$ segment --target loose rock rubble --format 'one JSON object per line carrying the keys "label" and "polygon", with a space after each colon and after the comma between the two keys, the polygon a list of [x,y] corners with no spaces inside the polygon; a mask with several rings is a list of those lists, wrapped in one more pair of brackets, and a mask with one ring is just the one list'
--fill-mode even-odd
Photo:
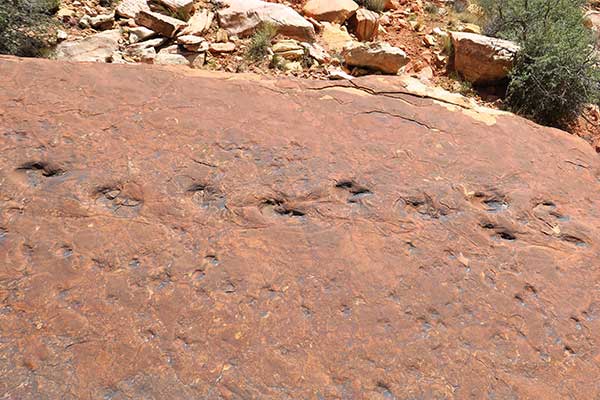
{"label": "loose rock rubble", "polygon": [[[408,74],[430,84],[478,98],[484,104],[498,106],[502,102],[495,93],[501,93],[518,47],[513,43],[481,35],[481,27],[472,22],[482,11],[467,0],[405,0],[387,1],[383,11],[369,10],[366,1],[342,0],[170,0],[121,0],[114,8],[97,6],[96,0],[64,0],[57,15],[63,25],[57,36],[56,58],[74,61],[174,64],[203,69],[276,75],[291,75],[315,79],[335,79],[372,74]],[[264,30],[268,24],[274,27],[277,36],[267,40],[263,60],[247,56],[253,45],[253,36]],[[597,11],[589,11],[584,22],[594,29],[600,25]],[[469,13],[470,18],[457,18],[456,9]],[[492,87],[489,93],[472,91],[482,87]]]}
{"label": "loose rock rubble", "polygon": [[[191,0],[122,0],[111,13],[106,13],[106,9],[91,10],[78,20],[78,25],[90,33],[83,42],[72,36],[63,37],[56,50],[56,58],[75,61],[84,60],[111,62],[142,62],[147,63],[189,65],[198,68],[218,69],[237,60],[242,60],[234,69],[250,67],[243,54],[250,45],[249,37],[266,24],[275,26],[277,37],[270,44],[270,66],[279,65],[271,59],[277,56],[286,61],[279,70],[301,75],[305,71],[317,77],[328,77],[329,66],[339,66],[344,49],[355,46],[357,41],[370,42],[377,38],[380,28],[380,14],[360,7],[352,0],[323,1],[313,0],[296,9],[284,4],[259,0],[224,0],[194,4]],[[111,42],[97,48],[99,54],[94,54],[93,43],[106,41],[106,35],[92,32],[111,29]],[[374,68],[381,73],[398,73],[396,68]],[[77,14],[68,10],[60,14],[63,20]],[[203,57],[194,57],[194,62],[185,62],[191,58],[189,53],[200,53]],[[348,73],[356,64],[349,63],[345,66]],[[115,45],[116,32],[122,36]],[[380,62],[375,60],[371,64],[376,65]]]}
{"label": "loose rock rubble", "polygon": [[[309,0],[295,1],[290,5],[281,1],[243,0],[219,0],[194,2],[190,0],[122,0],[110,14],[106,8],[83,7],[90,12],[77,20],[91,38],[104,29],[120,30],[122,36],[117,49],[113,44],[110,57],[103,51],[96,57],[90,55],[87,59],[99,61],[150,62],[183,64],[191,52],[202,54],[190,67],[271,73],[289,72],[302,76],[327,79],[336,68],[348,75],[410,73],[429,81],[445,69],[448,61],[455,61],[459,72],[465,79],[480,82],[469,70],[476,70],[489,71],[494,72],[499,61],[494,53],[481,58],[473,68],[469,67],[468,50],[464,50],[463,41],[453,40],[458,49],[453,60],[448,59],[443,45],[449,33],[440,26],[426,27],[422,2],[387,1],[384,13],[370,10],[353,0]],[[278,34],[271,42],[265,62],[247,60],[245,53],[252,44],[251,37],[266,24],[272,24]],[[87,46],[82,40],[73,45],[78,36],[71,34],[57,48],[57,58],[69,60],[69,54],[80,52],[86,54],[92,51],[88,46],[81,50],[66,52],[65,48]],[[63,22],[77,15],[77,10],[63,8],[60,14]],[[467,23],[459,23],[458,30],[470,32],[477,29]],[[155,42],[129,47],[157,37],[166,39],[157,46]],[[180,55],[156,57],[164,47],[178,45],[162,53]],[[409,47],[405,42],[399,42],[400,38],[415,40]],[[282,59],[300,64],[279,63],[273,57]],[[196,36],[202,39],[194,39],[189,36]]]}

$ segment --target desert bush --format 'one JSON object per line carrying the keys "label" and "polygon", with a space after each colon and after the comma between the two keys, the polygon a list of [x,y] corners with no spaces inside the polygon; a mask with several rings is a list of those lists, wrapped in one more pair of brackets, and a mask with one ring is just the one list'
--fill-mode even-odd
{"label": "desert bush", "polygon": [[439,12],[439,8],[436,4],[431,2],[427,2],[424,7],[424,10],[429,14],[437,15]]}
{"label": "desert bush", "polygon": [[362,0],[357,2],[364,7],[371,11],[380,12],[384,11],[385,6],[386,4],[386,0]]}
{"label": "desert bush", "polygon": [[583,25],[582,0],[479,0],[486,13],[486,32],[494,36],[516,41],[522,47],[515,59],[507,91],[506,102],[509,109],[543,124],[563,127],[578,115],[584,105],[598,98],[599,76],[592,33]]}
{"label": "desert bush", "polygon": [[21,56],[30,57],[39,56],[43,54],[50,44],[52,36],[54,23],[50,16],[58,10],[59,0],[0,0],[0,53]]}
{"label": "desert bush", "polygon": [[260,27],[254,34],[251,38],[249,46],[246,52],[246,56],[250,59],[255,61],[259,61],[265,58],[268,53],[268,49],[271,45],[272,39],[276,36],[277,32],[277,28],[274,24],[270,23],[263,23]]}

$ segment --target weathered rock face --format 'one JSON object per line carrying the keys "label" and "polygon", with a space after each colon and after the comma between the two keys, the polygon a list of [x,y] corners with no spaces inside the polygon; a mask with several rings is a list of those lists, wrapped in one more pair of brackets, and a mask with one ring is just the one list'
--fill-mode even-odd
{"label": "weathered rock face", "polygon": [[588,11],[585,15],[583,21],[584,25],[590,29],[594,30],[595,32],[600,31],[600,12],[596,11]]}
{"label": "weathered rock face", "polygon": [[366,43],[364,44],[356,44],[344,50],[342,54],[347,65],[352,66],[366,68],[380,71],[385,73],[392,74],[398,73],[399,69],[409,62],[409,58],[406,53],[402,50],[385,43]]}
{"label": "weathered rock face", "polygon": [[150,11],[149,7],[146,0],[121,0],[117,5],[115,10],[115,14],[124,18],[130,18],[135,19],[140,11]]}
{"label": "weathered rock face", "polygon": [[270,3],[258,0],[222,0],[224,8],[218,10],[217,14],[220,27],[224,29],[231,35],[247,36],[253,33],[261,24],[266,22],[271,23],[277,26],[279,32],[283,35],[298,39],[313,42],[315,34],[313,25],[290,7],[276,3]]}
{"label": "weathered rock face", "polygon": [[372,41],[377,36],[379,28],[379,13],[365,9],[361,9],[356,12],[350,20],[350,25],[357,38],[361,41]]}
{"label": "weathered rock face", "polygon": [[339,26],[341,25],[324,22],[322,31],[321,40],[328,50],[332,51],[337,52],[342,50],[353,42],[353,39],[347,31],[345,27]]}
{"label": "weathered rock face", "polygon": [[478,34],[462,32],[451,32],[452,43],[454,50],[454,68],[468,81],[475,84],[492,84],[500,82],[507,77],[509,72],[512,67],[514,57],[519,49],[518,45],[510,41],[493,38]]}
{"label": "weathered rock face", "polygon": [[139,11],[135,22],[155,32],[167,37],[174,37],[176,34],[187,26],[186,22],[178,19],[155,12],[149,11]]}
{"label": "weathered rock face", "polygon": [[101,15],[98,15],[89,19],[89,22],[92,27],[97,30],[107,30],[112,28],[114,23],[114,14],[105,14]]}
{"label": "weathered rock face", "polygon": [[184,29],[183,33],[186,35],[193,35],[200,36],[204,34],[210,27],[214,18],[214,13],[206,9],[197,11],[188,21],[188,26]]}
{"label": "weathered rock face", "polygon": [[157,34],[155,32],[147,28],[143,27],[134,27],[128,29],[128,39],[131,44],[151,38]]}
{"label": "weathered rock face", "polygon": [[59,44],[56,49],[55,57],[60,60],[65,60],[83,62],[87,61],[94,62],[106,62],[111,56],[118,49],[121,36],[120,30],[116,29],[114,30],[106,31],[92,35],[83,39],[75,41],[66,41]]}
{"label": "weathered rock face", "polygon": [[299,60],[303,58],[305,54],[305,48],[298,42],[292,39],[285,39],[279,41],[272,46],[272,50],[275,54],[288,60]]}
{"label": "weathered rock face", "polygon": [[77,64],[2,58],[0,62],[0,391],[7,399],[403,399],[407,397],[429,399],[588,399],[600,396],[597,383],[600,333],[600,244],[600,159],[584,140],[508,115],[495,115],[473,109],[459,99],[433,100],[437,95],[399,77],[374,76],[346,82],[269,81],[170,67]]}
{"label": "weathered rock face", "polygon": [[334,23],[342,24],[358,10],[358,5],[352,0],[309,0],[303,8],[304,14],[315,18],[316,20],[321,21],[336,22]]}

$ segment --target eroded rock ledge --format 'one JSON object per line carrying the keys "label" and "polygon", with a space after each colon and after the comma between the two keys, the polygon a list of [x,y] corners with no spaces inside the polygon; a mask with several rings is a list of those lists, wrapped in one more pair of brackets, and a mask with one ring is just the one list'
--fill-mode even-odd
{"label": "eroded rock ledge", "polygon": [[600,310],[599,278],[600,164],[592,149],[581,139],[505,114],[492,114],[414,87],[400,78],[375,77],[340,83],[278,80],[129,65],[79,64],[0,58],[0,392],[9,398],[114,399],[162,398],[250,399],[563,398],[587,399],[598,397]]}

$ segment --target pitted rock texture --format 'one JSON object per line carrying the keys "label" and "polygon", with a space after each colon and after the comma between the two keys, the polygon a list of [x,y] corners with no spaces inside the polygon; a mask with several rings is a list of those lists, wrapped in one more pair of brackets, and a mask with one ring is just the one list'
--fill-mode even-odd
{"label": "pitted rock texture", "polygon": [[489,115],[410,93],[397,77],[373,77],[344,82],[269,81],[250,76],[210,75],[185,69],[126,65],[80,64],[1,58],[0,71],[0,397],[10,399],[589,399],[598,397],[600,314],[599,269],[600,161],[586,142],[561,131],[543,128],[511,115]]}

